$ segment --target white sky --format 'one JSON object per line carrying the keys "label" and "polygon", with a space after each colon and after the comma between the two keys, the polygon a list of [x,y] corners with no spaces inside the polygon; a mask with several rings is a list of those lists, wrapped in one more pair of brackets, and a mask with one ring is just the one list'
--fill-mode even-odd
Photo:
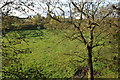
{"label": "white sky", "polygon": [[[30,13],[26,15],[26,14],[21,15],[21,13],[17,11],[16,10],[14,16],[27,17],[29,15],[34,15],[36,14],[32,11],[28,12]],[[120,2],[120,0],[101,0],[106,2],[108,2],[106,1],[113,3],[111,4],[115,4],[119,2]],[[68,3],[66,2],[70,0],[68,0],[58,0],[61,1],[64,3]],[[0,0],[0,8],[2,6],[2,2],[6,0]],[[64,11],[68,11],[69,8],[65,7],[64,6]],[[83,0],[84,1],[100,1],[98,0]],[[41,15],[43,16],[47,15],[45,14],[45,13]],[[40,0],[33,0],[37,2],[38,1]],[[38,10],[35,11],[38,12]],[[65,15],[68,16],[68,14]],[[49,0],[44,0],[47,1]],[[41,12],[40,10],[39,13]],[[82,1],[80,0],[78,0],[80,1]],[[37,6],[36,4],[35,6]],[[15,1],[16,0],[14,0],[14,1]],[[23,1],[24,1],[25,0],[23,0]],[[54,0],[55,1],[57,0]],[[52,0],[51,0],[51,1],[52,1]]]}

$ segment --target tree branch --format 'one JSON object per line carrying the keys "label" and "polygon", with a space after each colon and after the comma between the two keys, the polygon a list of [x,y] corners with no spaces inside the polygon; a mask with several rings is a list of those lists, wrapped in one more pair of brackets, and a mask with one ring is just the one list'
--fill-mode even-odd
{"label": "tree branch", "polygon": [[6,2],[0,9],[1,9],[7,5],[8,5],[13,3],[13,1],[9,2]]}
{"label": "tree branch", "polygon": [[97,44],[93,46],[91,47],[94,48],[98,46],[104,46],[105,42],[101,44]]}
{"label": "tree branch", "polygon": [[24,2],[20,2],[29,9],[35,12],[36,14],[37,12],[36,13],[35,10],[26,5]]}
{"label": "tree branch", "polygon": [[110,33],[102,37],[101,38],[101,39],[95,41],[98,43],[104,39],[106,37],[111,34],[113,33]]}
{"label": "tree branch", "polygon": [[112,11],[111,11],[101,19],[101,21],[105,19],[105,18],[111,14],[112,14]]}
{"label": "tree branch", "polygon": [[48,13],[51,18],[59,22],[59,23],[63,22],[61,21],[55,17],[53,17],[49,14],[51,13]]}
{"label": "tree branch", "polygon": [[94,16],[97,11],[101,2],[99,2],[94,12]]}
{"label": "tree branch", "polygon": [[74,5],[74,6],[78,11],[79,12],[81,13],[88,18],[89,18],[89,15],[85,13],[76,6],[74,2],[71,3]]}
{"label": "tree branch", "polygon": [[78,30],[83,41],[85,45],[87,44],[86,39],[84,37],[82,32],[79,27],[76,27],[78,26],[74,23],[72,23],[77,30]]}

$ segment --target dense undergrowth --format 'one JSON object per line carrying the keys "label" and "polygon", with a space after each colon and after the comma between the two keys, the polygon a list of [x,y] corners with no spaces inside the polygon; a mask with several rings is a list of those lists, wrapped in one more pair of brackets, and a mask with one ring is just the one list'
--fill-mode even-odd
{"label": "dense undergrowth", "polygon": [[[35,30],[21,30],[11,31],[5,34],[3,38],[2,45],[2,71],[2,79],[9,79],[7,78],[16,79],[30,79],[35,78],[33,79],[46,78],[73,78],[77,77],[82,78],[87,78],[87,59],[86,61],[87,56],[86,52],[83,46],[85,45],[78,40],[74,40],[66,38],[65,36],[72,32],[68,30],[55,30],[47,29],[39,30],[41,29],[37,29]],[[106,44],[106,45],[102,47],[98,47],[94,49],[93,54],[93,59],[94,77],[97,78],[117,78],[118,76],[118,58],[118,54],[117,43],[115,39],[113,39],[107,43]]]}

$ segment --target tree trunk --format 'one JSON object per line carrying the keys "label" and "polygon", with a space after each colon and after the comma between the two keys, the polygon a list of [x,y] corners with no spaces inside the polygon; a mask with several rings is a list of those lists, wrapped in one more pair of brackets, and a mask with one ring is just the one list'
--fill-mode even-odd
{"label": "tree trunk", "polygon": [[92,48],[88,46],[87,45],[87,50],[88,60],[87,58],[88,66],[88,78],[89,80],[93,80],[94,79],[93,74],[93,70],[92,57]]}

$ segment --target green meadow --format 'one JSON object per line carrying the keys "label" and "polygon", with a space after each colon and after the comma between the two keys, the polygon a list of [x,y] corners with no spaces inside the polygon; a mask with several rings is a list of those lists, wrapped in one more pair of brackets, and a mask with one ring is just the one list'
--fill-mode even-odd
{"label": "green meadow", "polygon": [[[85,48],[83,43],[76,39],[74,40],[64,37],[72,33],[70,30],[50,29],[36,29],[34,30],[12,30],[5,34],[2,38],[2,72],[3,70],[2,77],[4,79],[9,79],[7,78],[16,79],[30,79],[35,78],[33,79],[46,78],[78,78],[79,75],[79,78],[87,78],[87,56]],[[94,77],[97,78],[117,78],[118,76],[118,46],[117,41],[113,37],[109,37],[109,38],[104,41],[106,41],[105,46],[99,47],[93,49],[93,61]],[[88,37],[87,32],[84,36]]]}

